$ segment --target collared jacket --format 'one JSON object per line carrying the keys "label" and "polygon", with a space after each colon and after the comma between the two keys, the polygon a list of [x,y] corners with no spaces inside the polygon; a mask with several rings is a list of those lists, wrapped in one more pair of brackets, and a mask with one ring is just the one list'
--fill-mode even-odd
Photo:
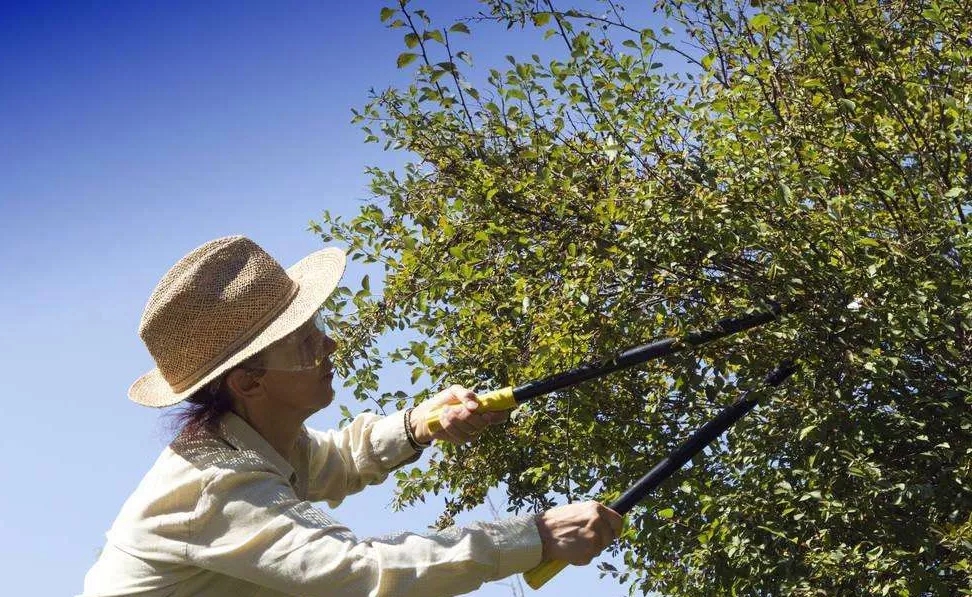
{"label": "collared jacket", "polygon": [[364,540],[311,502],[324,501],[335,507],[344,497],[385,479],[390,471],[418,457],[405,437],[402,412],[385,417],[364,413],[340,431],[320,432],[304,427],[293,462],[288,462],[242,419],[231,413],[224,416],[215,432],[179,435],[163,452],[124,505],[107,534],[107,541],[98,559],[85,577],[82,597],[142,596],[147,597],[224,596],[230,597],[313,596],[443,596],[470,592],[482,583],[527,570],[541,561],[541,543],[533,517],[523,516],[425,534],[402,533]]}

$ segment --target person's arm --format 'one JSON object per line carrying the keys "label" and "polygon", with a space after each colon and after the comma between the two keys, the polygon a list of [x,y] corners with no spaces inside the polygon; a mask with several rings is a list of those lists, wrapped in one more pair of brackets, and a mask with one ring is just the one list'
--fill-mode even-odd
{"label": "person's arm", "polygon": [[454,595],[469,592],[484,582],[527,570],[542,561],[543,547],[535,516],[522,516],[495,522],[486,522],[426,535],[403,533],[380,538],[359,540],[349,530],[306,501],[299,500],[288,483],[275,470],[255,468],[251,470],[217,470],[206,483],[190,526],[186,556],[195,565],[289,594],[332,596],[346,595],[397,596]]}
{"label": "person's arm", "polygon": [[333,507],[337,505],[348,495],[358,492],[366,486],[382,482],[391,471],[406,463],[416,460],[420,453],[411,446],[404,431],[404,412],[398,412],[386,417],[365,413],[358,416],[347,426],[339,430],[322,432],[308,428],[308,498],[313,501],[325,500]]}
{"label": "person's arm", "polygon": [[[403,411],[384,417],[371,414],[359,415],[346,427],[338,431],[321,432],[308,429],[309,442],[308,497],[313,501],[325,500],[333,507],[340,503],[346,496],[357,492],[368,485],[382,482],[392,470],[416,460],[422,451],[409,442]],[[416,443],[429,444],[433,439],[459,443],[472,441],[488,426],[505,421],[507,414],[503,412],[477,412],[475,393],[455,384],[415,407],[410,418],[409,430]],[[426,424],[429,412],[443,408],[441,418],[442,428],[433,434]]]}

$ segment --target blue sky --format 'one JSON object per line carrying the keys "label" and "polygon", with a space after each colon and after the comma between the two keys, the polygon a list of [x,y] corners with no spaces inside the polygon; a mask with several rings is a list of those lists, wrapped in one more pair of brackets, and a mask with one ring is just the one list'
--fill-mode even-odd
{"label": "blue sky", "polygon": [[[4,390],[0,507],[0,567],[7,595],[59,596],[76,594],[118,509],[170,437],[160,412],[131,404],[124,395],[130,383],[153,365],[136,332],[147,297],[163,273],[181,256],[211,238],[239,233],[252,237],[287,267],[322,245],[305,227],[325,209],[351,215],[368,196],[366,165],[395,166],[404,158],[363,143],[363,134],[350,123],[350,109],[366,103],[368,88],[404,84],[407,75],[394,67],[403,32],[386,31],[377,17],[383,2],[100,2],[3,4],[0,10],[0,276],[0,308],[4,314],[0,361]],[[402,529],[423,531],[436,517],[441,501],[400,513],[390,513],[391,482],[350,499],[333,513],[362,537]],[[591,566],[566,570],[542,590],[546,595],[625,594]],[[513,36],[498,41],[480,37],[468,41],[479,65],[500,64],[504,53],[530,54]],[[476,2],[417,2],[434,16],[474,13]],[[310,425],[328,428],[339,418],[336,406],[311,418]],[[510,587],[492,583],[475,595],[511,596]],[[389,387],[417,390],[404,378],[384,380]],[[345,281],[355,283],[364,272],[354,266]],[[339,390],[352,411],[362,408]]]}

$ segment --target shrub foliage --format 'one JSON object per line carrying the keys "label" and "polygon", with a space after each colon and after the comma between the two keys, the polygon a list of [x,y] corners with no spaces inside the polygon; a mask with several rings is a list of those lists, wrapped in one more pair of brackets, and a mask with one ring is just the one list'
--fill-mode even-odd
{"label": "shrub foliage", "polygon": [[[609,2],[563,8],[545,0],[488,1],[470,6],[471,18],[443,24],[407,1],[382,10],[380,18],[405,37],[398,65],[414,74],[410,86],[378,92],[355,116],[368,139],[408,153],[410,164],[396,171],[370,169],[373,198],[349,221],[326,215],[312,230],[349,246],[353,258],[384,265],[381,292],[340,290],[330,304],[345,350],[341,365],[358,399],[399,406],[428,395],[378,392],[382,365],[399,360],[430,388],[454,382],[488,389],[535,379],[651,339],[707,326],[717,319],[777,301],[798,311],[751,333],[556,394],[523,407],[507,426],[492,430],[475,446],[438,451],[427,469],[398,473],[401,505],[437,492],[447,496],[442,522],[483,502],[490,487],[504,487],[512,510],[540,508],[565,499],[613,498],[737,393],[784,358],[798,358],[802,371],[633,514],[619,544],[627,569],[608,572],[636,592],[654,590],[669,595],[970,594],[972,556],[972,289],[972,197],[972,15],[965,1],[757,2],[662,0],[652,8]],[[538,52],[481,69],[464,48],[479,36],[494,43],[534,44]],[[380,351],[378,338],[405,338]]]}

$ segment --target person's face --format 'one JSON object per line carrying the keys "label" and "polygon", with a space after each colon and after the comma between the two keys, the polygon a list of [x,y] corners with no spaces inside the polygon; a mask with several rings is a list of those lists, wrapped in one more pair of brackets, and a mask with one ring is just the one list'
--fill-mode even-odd
{"label": "person's face", "polygon": [[261,366],[266,372],[260,377],[267,393],[273,401],[299,411],[306,411],[309,415],[329,405],[333,399],[333,365],[330,358],[338,345],[321,330],[320,318],[316,317],[264,351]]}

